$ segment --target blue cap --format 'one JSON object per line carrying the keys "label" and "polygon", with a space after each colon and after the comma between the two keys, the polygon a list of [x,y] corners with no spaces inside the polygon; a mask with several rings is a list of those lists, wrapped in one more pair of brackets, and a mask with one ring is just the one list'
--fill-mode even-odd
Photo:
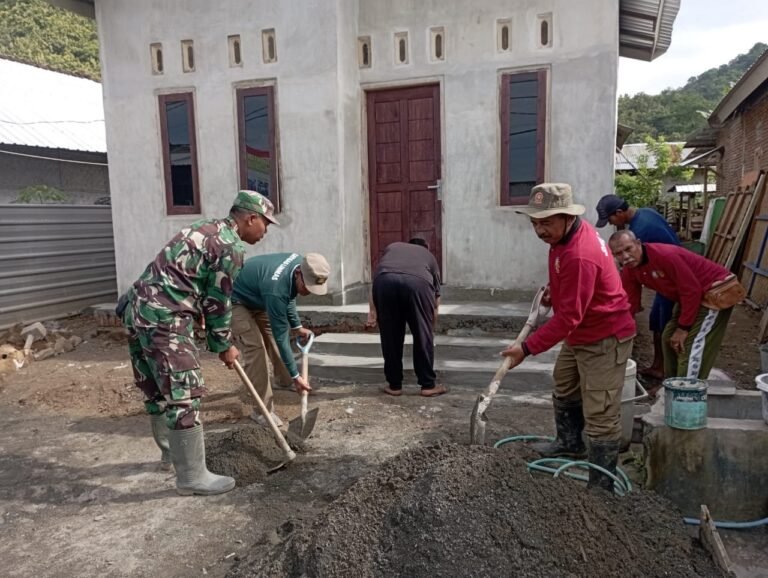
{"label": "blue cap", "polygon": [[602,197],[597,204],[596,211],[598,215],[598,220],[596,224],[598,228],[604,227],[608,222],[609,217],[611,216],[619,210],[625,210],[629,208],[628,204],[625,200],[618,196],[613,194],[609,194]]}

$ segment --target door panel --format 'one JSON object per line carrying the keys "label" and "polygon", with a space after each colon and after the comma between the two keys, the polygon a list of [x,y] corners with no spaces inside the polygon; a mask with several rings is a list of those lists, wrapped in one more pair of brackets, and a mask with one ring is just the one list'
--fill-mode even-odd
{"label": "door panel", "polygon": [[367,92],[368,147],[371,239],[371,262],[373,271],[387,244],[398,241],[407,241],[413,237],[421,237],[427,241],[442,270],[441,203],[436,185],[441,177],[439,85],[424,86]]}

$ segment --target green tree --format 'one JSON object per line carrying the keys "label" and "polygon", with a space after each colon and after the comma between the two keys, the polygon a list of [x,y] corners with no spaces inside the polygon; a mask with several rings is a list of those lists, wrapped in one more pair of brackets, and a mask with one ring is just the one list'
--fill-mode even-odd
{"label": "green tree", "polygon": [[18,61],[65,73],[100,80],[98,40],[94,21],[56,7],[42,0],[0,0],[0,57]]}
{"label": "green tree", "polygon": [[768,44],[756,43],[748,53],[739,55],[726,64],[708,70],[698,76],[691,77],[683,87],[663,90],[658,96],[639,93],[632,96],[626,95],[620,96],[618,101],[619,123],[632,128],[633,132],[629,142],[643,142],[646,137],[657,139],[662,137],[668,141],[684,141],[694,132],[707,126],[707,118],[722,98],[755,61],[768,49]]}
{"label": "green tree", "polygon": [[638,157],[637,170],[632,173],[621,173],[616,176],[615,181],[616,194],[626,200],[633,207],[655,207],[660,197],[665,181],[671,180],[680,181],[689,181],[694,171],[680,166],[681,158],[681,150],[680,146],[667,144],[664,139],[656,140],[648,136],[645,140],[647,147],[647,153]]}

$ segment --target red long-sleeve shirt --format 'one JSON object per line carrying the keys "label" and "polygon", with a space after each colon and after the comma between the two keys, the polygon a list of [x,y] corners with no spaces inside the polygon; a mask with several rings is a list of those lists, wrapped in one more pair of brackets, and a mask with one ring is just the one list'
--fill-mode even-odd
{"label": "red long-sleeve shirt", "polygon": [[549,255],[549,275],[551,299],[554,312],[553,317],[526,340],[525,345],[530,354],[535,355],[549,349],[564,339],[571,346],[593,343],[612,336],[623,339],[633,336],[636,332],[636,327],[617,267],[605,242],[588,222],[579,220],[577,224],[561,242],[551,247]]}
{"label": "red long-sleeve shirt", "polygon": [[668,299],[679,303],[681,308],[678,324],[681,329],[690,329],[694,323],[701,305],[704,293],[712,287],[713,283],[723,280],[730,275],[730,271],[720,265],[682,247],[667,244],[645,243],[643,247],[643,256],[641,264],[635,268],[624,267],[621,275],[624,288],[628,295],[633,315],[641,309],[641,291],[643,285],[647,286]]}

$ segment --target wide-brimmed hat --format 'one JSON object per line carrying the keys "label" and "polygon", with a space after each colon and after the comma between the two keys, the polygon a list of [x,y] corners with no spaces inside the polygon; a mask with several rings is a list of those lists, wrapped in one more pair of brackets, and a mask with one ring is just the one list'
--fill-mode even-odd
{"label": "wide-brimmed hat", "polygon": [[543,183],[532,188],[527,206],[517,208],[516,212],[534,218],[546,218],[553,215],[561,214],[577,216],[585,213],[586,209],[583,205],[573,203],[573,199],[571,185],[564,183]]}
{"label": "wide-brimmed hat", "polygon": [[316,295],[325,295],[328,290],[327,281],[330,274],[330,267],[327,261],[321,254],[315,253],[307,253],[303,259],[300,266],[305,286],[312,293]]}

